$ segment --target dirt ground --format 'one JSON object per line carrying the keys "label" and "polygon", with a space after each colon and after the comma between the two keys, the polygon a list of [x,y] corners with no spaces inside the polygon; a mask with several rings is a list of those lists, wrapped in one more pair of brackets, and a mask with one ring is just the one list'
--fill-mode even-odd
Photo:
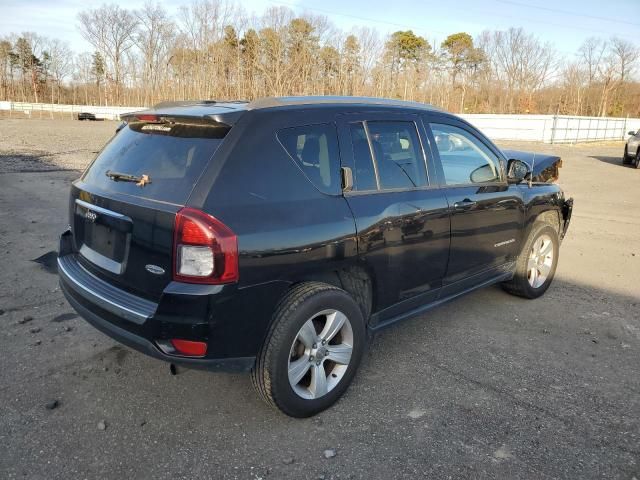
{"label": "dirt ground", "polygon": [[[80,319],[64,300],[51,267],[58,235],[67,224],[68,185],[114,131],[117,123],[0,119],[0,359],[0,478],[58,479],[81,478],[395,479],[436,478],[565,478],[640,479],[640,171],[621,165],[622,142],[569,146],[511,143],[504,147],[557,153],[564,159],[560,183],[576,203],[572,223],[562,247],[556,280],[545,296],[533,302],[510,296],[497,287],[481,290],[376,336],[352,387],[336,406],[312,419],[294,420],[268,408],[253,394],[248,376],[181,370],[177,376],[170,375],[168,365],[118,345]],[[334,449],[336,457],[324,458],[325,449]]]}

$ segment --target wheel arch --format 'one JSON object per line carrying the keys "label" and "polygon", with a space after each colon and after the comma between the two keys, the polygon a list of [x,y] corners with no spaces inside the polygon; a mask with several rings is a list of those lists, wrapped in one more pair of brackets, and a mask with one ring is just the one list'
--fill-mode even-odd
{"label": "wheel arch", "polygon": [[[549,224],[560,234],[562,226],[562,216],[560,210],[553,208],[555,209],[546,210],[542,212],[535,216],[533,220],[532,225],[536,223],[545,223]],[[532,228],[530,226],[529,230]]]}
{"label": "wheel arch", "polygon": [[309,272],[297,278],[289,284],[289,287],[283,292],[282,297],[286,295],[288,291],[301,283],[310,282],[319,282],[328,284],[342,289],[351,295],[359,306],[361,310],[366,323],[368,323],[371,313],[375,305],[375,280],[373,275],[364,265],[356,264],[352,264],[336,269],[324,270]]}
{"label": "wheel arch", "polygon": [[563,224],[563,216],[561,210],[553,205],[549,204],[546,209],[539,211],[534,214],[529,215],[526,221],[521,239],[521,241],[518,252],[521,252],[525,245],[535,225],[542,223],[551,225],[557,233],[559,237],[561,236]]}

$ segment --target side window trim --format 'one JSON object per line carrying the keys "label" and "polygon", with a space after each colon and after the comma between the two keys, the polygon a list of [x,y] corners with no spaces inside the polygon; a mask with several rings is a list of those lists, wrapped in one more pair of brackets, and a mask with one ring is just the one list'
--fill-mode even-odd
{"label": "side window trim", "polygon": [[382,190],[380,182],[379,170],[378,169],[377,161],[374,150],[373,145],[371,141],[371,137],[368,126],[368,121],[365,120],[361,122],[363,126],[367,140],[368,145],[370,153],[376,181],[376,185],[377,189],[368,191],[380,191]]}
{"label": "side window trim", "polygon": [[471,186],[503,186],[508,185],[506,178],[506,173],[504,169],[504,164],[502,156],[498,154],[492,146],[486,143],[483,137],[478,135],[472,131],[464,124],[453,121],[445,117],[428,116],[425,120],[425,128],[428,129],[428,133],[435,141],[435,137],[431,124],[438,124],[456,128],[462,130],[474,138],[492,153],[496,157],[499,176],[500,180],[483,183],[469,183],[447,184],[444,175],[444,171],[441,158],[440,153],[436,145],[432,148],[433,154],[437,156],[439,167],[442,177],[440,182],[443,188],[459,188]]}
{"label": "side window trim", "polygon": [[432,181],[431,172],[432,169],[429,163],[430,158],[432,158],[431,148],[429,148],[429,154],[427,154],[427,150],[425,147],[425,139],[429,144],[429,138],[421,118],[419,116],[414,122],[422,154],[426,177],[426,184],[424,188],[438,188],[439,186],[436,181]]}

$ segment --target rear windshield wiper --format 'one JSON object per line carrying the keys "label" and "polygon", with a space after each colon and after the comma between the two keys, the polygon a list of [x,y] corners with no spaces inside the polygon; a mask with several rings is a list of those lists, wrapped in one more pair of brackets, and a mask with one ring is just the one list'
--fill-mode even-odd
{"label": "rear windshield wiper", "polygon": [[120,181],[133,182],[139,186],[143,186],[151,182],[150,178],[146,175],[137,176],[135,175],[107,170],[105,173],[106,176],[115,181]]}

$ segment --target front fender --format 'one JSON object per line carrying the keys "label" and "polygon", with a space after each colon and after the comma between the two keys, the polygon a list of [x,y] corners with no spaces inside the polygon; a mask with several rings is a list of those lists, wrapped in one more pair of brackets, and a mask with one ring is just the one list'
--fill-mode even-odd
{"label": "front fender", "polygon": [[572,197],[564,200],[561,212],[562,213],[563,223],[560,235],[560,240],[564,239],[569,226],[572,214],[574,201]]}
{"label": "front fender", "polygon": [[560,238],[564,236],[566,222],[565,209],[567,212],[566,202],[563,191],[555,184],[543,183],[535,183],[530,187],[522,183],[521,187],[525,206],[525,215],[523,243],[526,241],[534,224],[541,221],[548,223],[556,229]]}

